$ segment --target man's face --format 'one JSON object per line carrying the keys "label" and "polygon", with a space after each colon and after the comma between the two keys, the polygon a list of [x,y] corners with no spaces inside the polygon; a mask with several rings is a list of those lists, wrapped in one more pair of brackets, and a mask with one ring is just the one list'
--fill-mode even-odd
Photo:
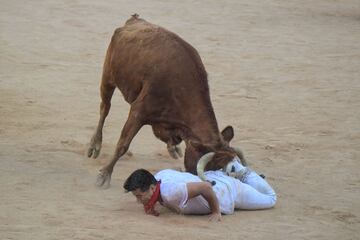
{"label": "man's face", "polygon": [[149,189],[146,192],[140,190],[142,189],[137,189],[133,191],[132,190],[132,194],[136,197],[138,203],[145,204],[150,200],[155,188],[155,185],[151,185]]}

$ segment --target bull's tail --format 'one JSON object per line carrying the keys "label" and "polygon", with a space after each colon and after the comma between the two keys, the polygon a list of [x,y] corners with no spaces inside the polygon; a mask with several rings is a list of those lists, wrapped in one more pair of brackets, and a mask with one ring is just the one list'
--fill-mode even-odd
{"label": "bull's tail", "polygon": [[126,22],[126,24],[130,24],[140,20],[144,20],[140,18],[139,19],[139,14],[135,13],[132,15],[131,16]]}
{"label": "bull's tail", "polygon": [[132,18],[138,19],[139,18],[139,14],[135,13],[132,15],[131,14]]}

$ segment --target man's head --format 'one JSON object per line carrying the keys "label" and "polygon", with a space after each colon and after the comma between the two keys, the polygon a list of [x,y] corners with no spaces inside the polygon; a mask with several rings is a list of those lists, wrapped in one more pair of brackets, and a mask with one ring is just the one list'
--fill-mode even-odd
{"label": "man's head", "polygon": [[136,197],[138,202],[144,204],[146,204],[150,199],[155,190],[157,181],[153,175],[148,171],[144,169],[139,169],[135,171],[128,177],[123,186],[127,193],[128,192],[132,192],[135,197]]}

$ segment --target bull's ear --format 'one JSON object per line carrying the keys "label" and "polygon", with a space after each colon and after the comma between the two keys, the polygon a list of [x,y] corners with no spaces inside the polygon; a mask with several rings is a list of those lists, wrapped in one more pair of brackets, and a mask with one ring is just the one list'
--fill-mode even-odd
{"label": "bull's ear", "polygon": [[234,131],[232,126],[228,126],[224,128],[221,133],[223,137],[223,138],[226,142],[230,142],[233,139],[234,135]]}

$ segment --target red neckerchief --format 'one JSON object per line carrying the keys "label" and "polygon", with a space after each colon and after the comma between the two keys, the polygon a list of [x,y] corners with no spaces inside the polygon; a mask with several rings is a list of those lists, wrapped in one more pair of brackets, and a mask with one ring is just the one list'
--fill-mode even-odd
{"label": "red neckerchief", "polygon": [[160,185],[161,181],[158,181],[156,185],[155,191],[153,193],[149,201],[145,204],[144,205],[144,209],[146,213],[146,214],[150,214],[155,216],[159,216],[159,212],[157,212],[154,208],[155,205],[159,199],[160,193]]}

